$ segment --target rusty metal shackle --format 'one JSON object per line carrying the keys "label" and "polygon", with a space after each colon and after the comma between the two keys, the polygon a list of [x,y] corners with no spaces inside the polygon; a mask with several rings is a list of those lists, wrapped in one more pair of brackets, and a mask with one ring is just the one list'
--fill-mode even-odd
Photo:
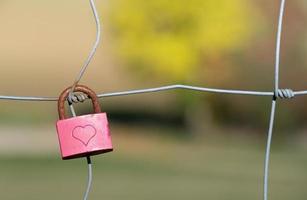
{"label": "rusty metal shackle", "polygon": [[[101,110],[98,98],[96,94],[93,90],[86,86],[82,85],[77,85],[74,90],[73,92],[81,92],[87,95],[92,101],[92,103],[94,110],[95,113],[101,113]],[[66,101],[68,97],[72,87],[71,86],[67,88],[60,94],[58,101],[58,108],[59,118],[60,120],[64,120],[65,118],[65,101]]]}

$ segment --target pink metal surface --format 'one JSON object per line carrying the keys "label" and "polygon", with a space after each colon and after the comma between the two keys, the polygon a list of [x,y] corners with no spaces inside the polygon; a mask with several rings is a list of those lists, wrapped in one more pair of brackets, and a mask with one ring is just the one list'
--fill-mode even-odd
{"label": "pink metal surface", "polygon": [[108,122],[106,113],[98,113],[100,114],[95,114],[80,116],[72,118],[57,121],[57,130],[61,153],[63,159],[70,159],[100,154],[112,151],[113,150],[111,138],[109,130]]}

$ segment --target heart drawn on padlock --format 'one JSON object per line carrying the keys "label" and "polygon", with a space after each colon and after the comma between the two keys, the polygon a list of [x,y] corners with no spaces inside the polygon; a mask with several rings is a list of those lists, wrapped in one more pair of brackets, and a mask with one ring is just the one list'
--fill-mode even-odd
{"label": "heart drawn on padlock", "polygon": [[79,141],[86,146],[90,143],[90,142],[96,135],[97,131],[94,126],[90,125],[86,125],[84,126],[77,126],[73,129],[72,133],[72,137]]}

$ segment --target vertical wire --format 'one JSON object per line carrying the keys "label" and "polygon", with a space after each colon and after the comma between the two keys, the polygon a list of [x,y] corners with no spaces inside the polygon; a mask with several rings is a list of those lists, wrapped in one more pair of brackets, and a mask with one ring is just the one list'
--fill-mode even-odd
{"label": "vertical wire", "polygon": [[270,123],[269,127],[267,143],[265,159],[264,176],[264,200],[267,200],[268,198],[268,184],[269,172],[270,156],[272,140],[273,131],[275,115],[276,107],[276,102],[275,97],[272,102],[271,112],[270,117]]}
{"label": "vertical wire", "polygon": [[287,0],[281,0],[280,10],[279,14],[278,25],[277,37],[276,46],[276,50],[275,71],[275,90],[272,103],[269,128],[267,142],[265,157],[264,176],[264,200],[268,200],[268,187],[269,177],[270,157],[271,150],[273,131],[275,118],[276,106],[278,96],[279,88],[279,81],[280,61],[281,40],[283,24],[284,11],[285,9],[285,1]]}
{"label": "vertical wire", "polygon": [[89,65],[95,54],[97,49],[100,42],[101,34],[101,25],[98,13],[94,0],[89,0],[94,17],[96,25],[96,39],[91,51],[86,60],[77,77],[74,82],[72,86],[72,88],[69,94],[69,97],[71,100],[72,94],[76,86],[79,82],[80,81]]}
{"label": "vertical wire", "polygon": [[85,194],[84,195],[83,200],[87,200],[91,189],[92,181],[92,164],[91,157],[88,156],[87,158],[88,170],[88,182]]}
{"label": "vertical wire", "polygon": [[[71,99],[73,94],[73,92],[76,86],[79,82],[80,81],[89,65],[95,54],[98,46],[100,42],[101,34],[101,26],[97,10],[95,4],[94,0],[88,0],[90,1],[91,9],[92,9],[95,20],[96,26],[96,39],[92,49],[89,55],[80,71],[80,72],[77,77],[73,84],[68,98]],[[86,190],[84,194],[83,200],[87,200],[91,189],[92,183],[92,164],[91,159],[88,155],[87,159],[88,169],[88,177],[87,186]],[[70,109],[73,116],[75,117],[76,115],[74,108],[72,104],[69,104]]]}
{"label": "vertical wire", "polygon": [[285,1],[287,0],[281,0],[280,12],[279,15],[278,28],[277,35],[276,48],[276,52],[275,69],[275,94],[278,94],[279,86],[279,78],[280,60],[281,42],[282,33],[283,23],[283,19],[285,7]]}
{"label": "vertical wire", "polygon": [[[92,164],[91,157],[89,156],[85,159],[87,159],[88,169],[88,178],[86,190],[83,197],[83,200],[87,200],[91,189],[92,183],[92,179],[93,175],[92,170]],[[76,113],[74,108],[72,104],[70,103],[69,102],[69,106],[72,116],[75,117],[76,117]]]}
{"label": "vertical wire", "polygon": [[76,117],[76,113],[74,108],[72,104],[70,103],[69,102],[69,106],[72,116],[75,117]]}

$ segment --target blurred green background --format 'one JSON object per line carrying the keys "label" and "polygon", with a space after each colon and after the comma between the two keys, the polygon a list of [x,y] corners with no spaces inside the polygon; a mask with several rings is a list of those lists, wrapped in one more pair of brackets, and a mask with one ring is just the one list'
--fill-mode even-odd
{"label": "blurred green background", "polygon": [[[262,199],[263,164],[271,97],[254,97],[208,94],[186,91],[169,91],[160,93],[101,99],[102,110],[108,112],[115,150],[113,153],[94,157],[94,183],[90,199],[131,200],[158,199],[199,199],[222,200],[245,199]],[[151,1],[139,0],[96,0],[103,27],[102,42],[92,63],[81,82],[99,93],[119,91],[181,83],[207,87],[249,90],[272,91],[275,47],[279,1],[251,0],[178,0],[174,1],[160,0]],[[1,0],[0,5],[0,75],[0,95],[56,96],[66,87],[72,84],[90,49],[95,37],[95,26],[88,1],[78,0],[71,1]],[[0,101],[0,199],[12,200],[19,199],[81,199],[85,189],[87,168],[85,160],[64,161],[60,159],[55,126],[57,115],[56,102],[30,102]],[[272,154],[270,181],[270,199],[283,200],[290,199],[305,200],[307,193],[305,189],[307,182],[307,137],[305,97],[298,97],[291,101],[281,101],[278,106]],[[305,89],[307,40],[306,19],[307,5],[305,1],[294,0],[287,2],[282,47],[281,88]],[[79,114],[90,112],[89,102],[76,106]]]}

